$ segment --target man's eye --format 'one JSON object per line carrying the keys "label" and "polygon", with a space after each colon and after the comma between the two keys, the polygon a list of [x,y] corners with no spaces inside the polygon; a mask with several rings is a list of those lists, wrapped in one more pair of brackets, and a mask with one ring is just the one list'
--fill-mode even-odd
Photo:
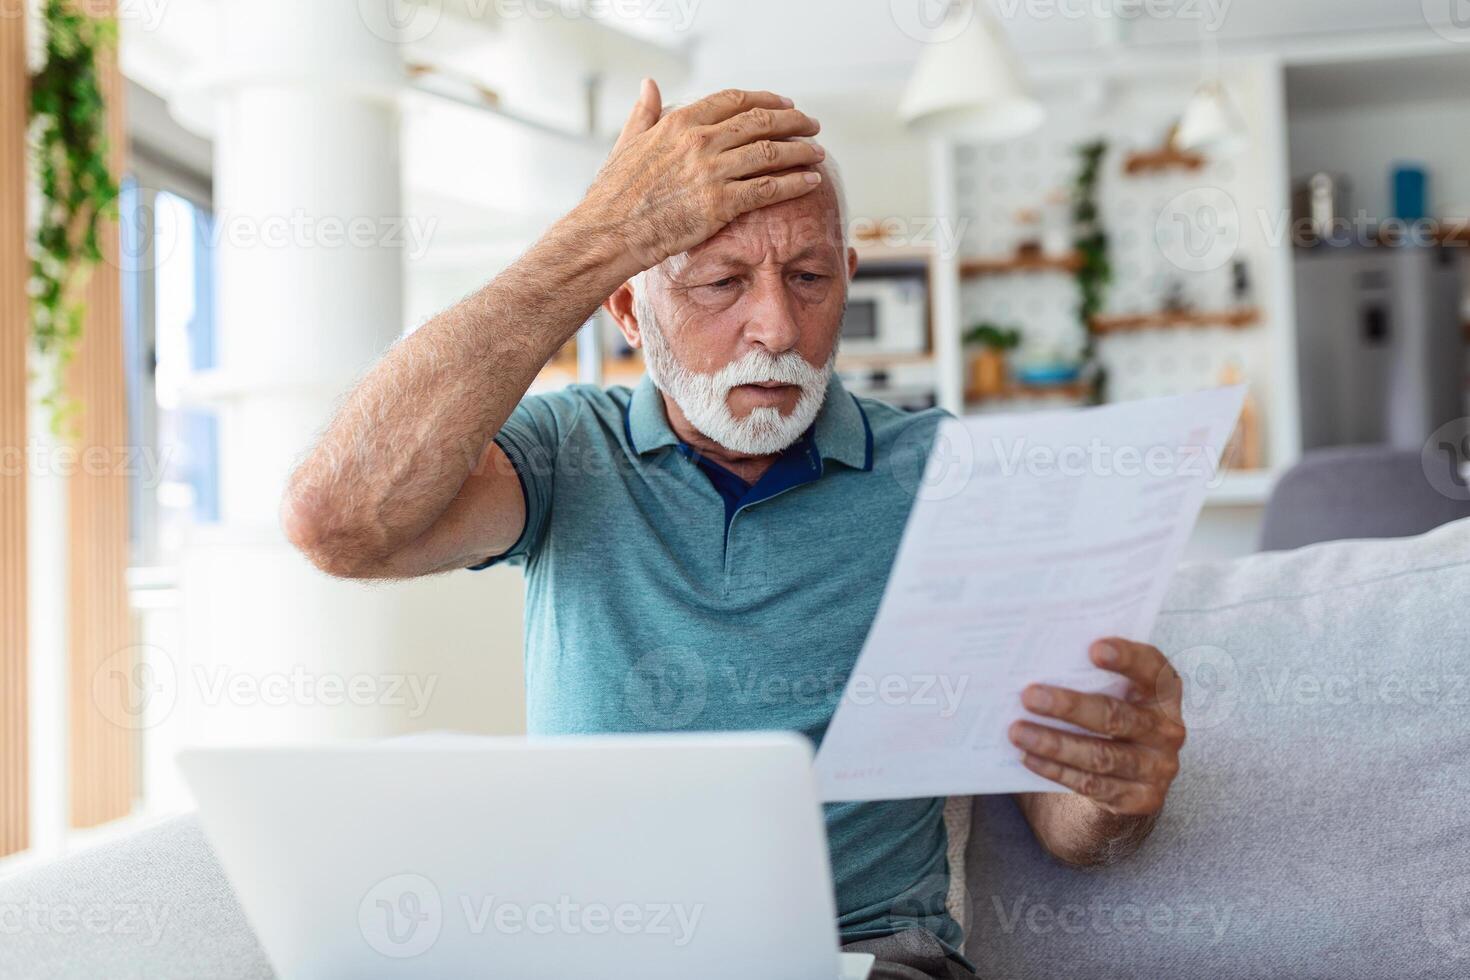
{"label": "man's eye", "polygon": [[801,282],[808,283],[817,283],[827,278],[819,273],[804,273],[798,274],[798,278]]}
{"label": "man's eye", "polygon": [[709,288],[726,288],[734,284],[738,281],[736,277],[727,277],[708,284]]}

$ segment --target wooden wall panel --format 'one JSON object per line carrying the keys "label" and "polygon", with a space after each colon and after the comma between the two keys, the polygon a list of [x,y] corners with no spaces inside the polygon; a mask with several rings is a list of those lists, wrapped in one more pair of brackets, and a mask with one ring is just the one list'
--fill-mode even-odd
{"label": "wooden wall panel", "polygon": [[[137,733],[129,723],[131,665],[120,661],[134,644],[125,579],[128,556],[128,480],[122,460],[128,443],[118,231],[111,221],[102,238],[109,260],[97,266],[86,291],[87,315],[82,340],[68,377],[69,389],[81,405],[78,446],[85,461],[89,451],[106,466],[79,466],[68,485],[70,698],[71,822],[76,827],[93,826],[127,815],[133,807],[137,786]],[[126,163],[124,85],[113,51],[101,68],[112,170],[120,179]],[[83,8],[94,15],[116,11],[116,0],[87,0]],[[108,675],[97,683],[101,670]]]}
{"label": "wooden wall panel", "polygon": [[28,305],[26,287],[28,272],[25,237],[27,76],[24,15],[19,9],[0,19],[0,856],[28,847],[29,800],[28,787],[28,673],[26,487]]}

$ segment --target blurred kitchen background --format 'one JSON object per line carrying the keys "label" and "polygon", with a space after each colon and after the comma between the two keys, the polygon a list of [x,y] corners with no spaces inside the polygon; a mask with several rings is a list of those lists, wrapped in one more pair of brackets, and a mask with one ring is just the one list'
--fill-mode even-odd
{"label": "blurred kitchen background", "polygon": [[[514,568],[374,588],[324,579],[289,550],[275,521],[283,477],[344,390],[386,344],[487,281],[579,199],[609,148],[645,75],[678,101],[730,86],[778,90],[823,122],[822,140],[843,170],[861,268],[852,288],[839,367],[850,388],[912,408],[938,405],[957,413],[1029,411],[1165,395],[1229,382],[1249,384],[1249,404],[1190,551],[1199,560],[1254,552],[1273,485],[1309,449],[1375,443],[1419,451],[1444,424],[1467,415],[1467,260],[1470,250],[1470,8],[1456,0],[332,0],[79,0],[72,7],[118,20],[119,38],[100,75],[120,192],[117,223],[107,225],[70,389],[82,406],[80,437],[56,433],[33,383],[0,381],[7,446],[26,446],[24,473],[7,472],[6,579],[6,791],[0,849],[36,861],[188,805],[171,754],[190,742],[378,735],[431,727],[508,733],[521,729],[521,578]],[[0,14],[4,292],[20,297],[39,191],[25,168],[24,79],[46,59],[47,12],[39,1]],[[537,391],[571,383],[634,384],[642,365],[598,317],[543,372]],[[30,317],[13,299],[3,368],[23,379]],[[105,449],[99,472],[61,464],[71,438]],[[16,221],[25,194],[33,223]]]}

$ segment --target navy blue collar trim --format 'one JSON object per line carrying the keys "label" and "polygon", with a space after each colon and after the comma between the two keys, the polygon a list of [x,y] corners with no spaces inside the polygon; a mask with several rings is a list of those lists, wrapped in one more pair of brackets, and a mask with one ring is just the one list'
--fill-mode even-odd
{"label": "navy blue collar trim", "polygon": [[874,438],[870,423],[866,414],[858,400],[856,395],[849,394],[857,408],[862,419],[865,433],[865,442],[864,463],[861,469],[865,472],[871,472],[874,464]]}

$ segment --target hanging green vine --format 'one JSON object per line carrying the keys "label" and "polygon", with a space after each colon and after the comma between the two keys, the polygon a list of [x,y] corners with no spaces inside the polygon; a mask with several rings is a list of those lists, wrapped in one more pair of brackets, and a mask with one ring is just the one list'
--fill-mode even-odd
{"label": "hanging green vine", "polygon": [[1102,223],[1098,199],[1098,192],[1102,163],[1109,147],[1106,141],[1098,140],[1081,146],[1078,150],[1081,162],[1073,193],[1074,245],[1080,259],[1075,277],[1080,293],[1078,316],[1086,337],[1083,351],[1084,369],[1092,372],[1094,402],[1101,403],[1106,395],[1106,371],[1097,359],[1095,321],[1105,307],[1107,291],[1113,279],[1113,271],[1109,254],[1109,238]]}
{"label": "hanging green vine", "polygon": [[41,205],[31,258],[32,337],[34,348],[49,373],[41,402],[50,413],[53,432],[64,435],[79,407],[65,394],[64,372],[80,340],[85,309],[81,294],[95,266],[102,258],[98,234],[103,219],[115,211],[118,188],[108,168],[105,107],[97,62],[99,53],[117,42],[116,19],[89,16],[68,0],[45,0],[43,11],[46,60],[31,80],[30,109]]}

